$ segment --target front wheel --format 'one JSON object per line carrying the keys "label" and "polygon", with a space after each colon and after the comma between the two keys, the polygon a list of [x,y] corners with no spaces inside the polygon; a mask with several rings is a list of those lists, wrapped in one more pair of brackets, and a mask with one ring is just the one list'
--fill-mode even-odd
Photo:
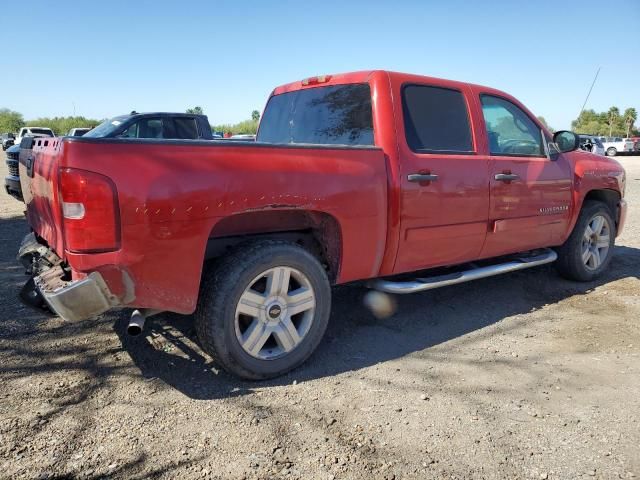
{"label": "front wheel", "polygon": [[615,156],[617,153],[617,149],[614,147],[609,147],[606,151],[606,155],[609,156]]}
{"label": "front wheel", "polygon": [[325,270],[316,258],[298,245],[279,241],[262,241],[241,247],[221,261],[214,270],[205,272],[198,305],[195,316],[198,338],[202,346],[222,368],[240,377],[254,380],[265,379],[281,375],[303,363],[313,352],[319,343],[327,327],[331,305],[331,291]]}
{"label": "front wheel", "polygon": [[616,226],[609,209],[604,203],[595,201],[585,201],[573,231],[568,239],[558,250],[558,260],[556,264],[561,274],[567,278],[580,281],[590,281],[598,277],[608,266],[611,260],[616,233]]}

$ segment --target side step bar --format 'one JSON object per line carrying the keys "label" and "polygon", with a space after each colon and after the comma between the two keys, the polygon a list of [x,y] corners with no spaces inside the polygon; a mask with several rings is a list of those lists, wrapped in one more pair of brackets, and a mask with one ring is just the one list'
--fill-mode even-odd
{"label": "side step bar", "polygon": [[406,294],[429,290],[479,279],[529,268],[553,262],[558,258],[556,252],[550,249],[544,249],[542,252],[534,256],[524,256],[505,263],[475,268],[459,272],[426,278],[418,278],[411,281],[397,282],[389,280],[379,279],[373,281],[368,284],[370,288],[388,293],[399,294]]}

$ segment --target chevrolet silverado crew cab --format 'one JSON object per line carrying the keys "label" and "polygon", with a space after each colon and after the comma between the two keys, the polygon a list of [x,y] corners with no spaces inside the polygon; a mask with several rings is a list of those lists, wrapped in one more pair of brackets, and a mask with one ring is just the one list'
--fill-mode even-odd
{"label": "chevrolet silverado crew cab", "polygon": [[398,294],[415,292],[553,262],[565,278],[592,281],[610,265],[615,237],[623,227],[626,212],[624,170],[615,160],[579,150],[579,136],[564,130],[553,135],[514,97],[489,87],[380,70],[310,78],[275,88],[268,101],[254,142],[196,141],[127,138],[127,134],[106,138],[81,137],[55,139],[34,147],[32,160],[19,166],[31,232],[21,244],[19,257],[32,275],[25,292],[69,321],[78,321],[120,306],[134,308],[129,329],[139,334],[145,317],[162,310],[192,315],[201,346],[225,369],[244,378],[261,379],[280,375],[307,360],[322,339],[331,311],[331,285],[364,280],[374,290]]}

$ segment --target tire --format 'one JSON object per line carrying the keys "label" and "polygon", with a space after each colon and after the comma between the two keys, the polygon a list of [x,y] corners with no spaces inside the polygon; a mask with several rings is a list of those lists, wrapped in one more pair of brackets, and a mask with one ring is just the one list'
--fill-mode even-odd
{"label": "tire", "polygon": [[609,147],[606,151],[606,155],[609,156],[615,156],[617,153],[617,149],[614,147]]}
{"label": "tire", "polygon": [[259,380],[280,376],[302,364],[313,352],[321,341],[328,323],[331,307],[331,291],[326,272],[318,260],[309,252],[295,244],[281,241],[262,241],[241,246],[204,273],[195,319],[197,335],[202,348],[225,370],[244,379]]}
{"label": "tire", "polygon": [[[583,281],[591,281],[598,277],[607,269],[612,257],[616,233],[616,226],[610,210],[605,203],[595,201],[585,201],[573,231],[565,243],[557,249],[558,257],[556,265],[561,275],[570,280]],[[598,225],[594,220],[602,219],[603,225],[598,232]],[[593,251],[597,249],[597,255]]]}

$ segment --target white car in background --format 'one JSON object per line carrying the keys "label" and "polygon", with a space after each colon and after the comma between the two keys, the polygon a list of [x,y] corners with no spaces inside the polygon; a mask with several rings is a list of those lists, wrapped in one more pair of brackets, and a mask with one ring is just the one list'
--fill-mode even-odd
{"label": "white car in background", "polygon": [[602,143],[599,138],[591,135],[579,135],[581,149],[598,155],[605,156],[605,149]]}
{"label": "white car in background", "polygon": [[72,128],[67,134],[67,136],[82,136],[87,133],[92,129],[90,128]]}
{"label": "white car in background", "polygon": [[626,140],[620,137],[599,137],[604,146],[605,152],[607,156],[614,156],[619,153],[626,153],[633,152],[634,147],[634,143],[630,140]]}
{"label": "white car in background", "polygon": [[24,127],[20,129],[20,130],[14,142],[15,145],[20,145],[21,141],[23,137],[54,137],[55,135],[53,131],[49,128],[41,127]]}

